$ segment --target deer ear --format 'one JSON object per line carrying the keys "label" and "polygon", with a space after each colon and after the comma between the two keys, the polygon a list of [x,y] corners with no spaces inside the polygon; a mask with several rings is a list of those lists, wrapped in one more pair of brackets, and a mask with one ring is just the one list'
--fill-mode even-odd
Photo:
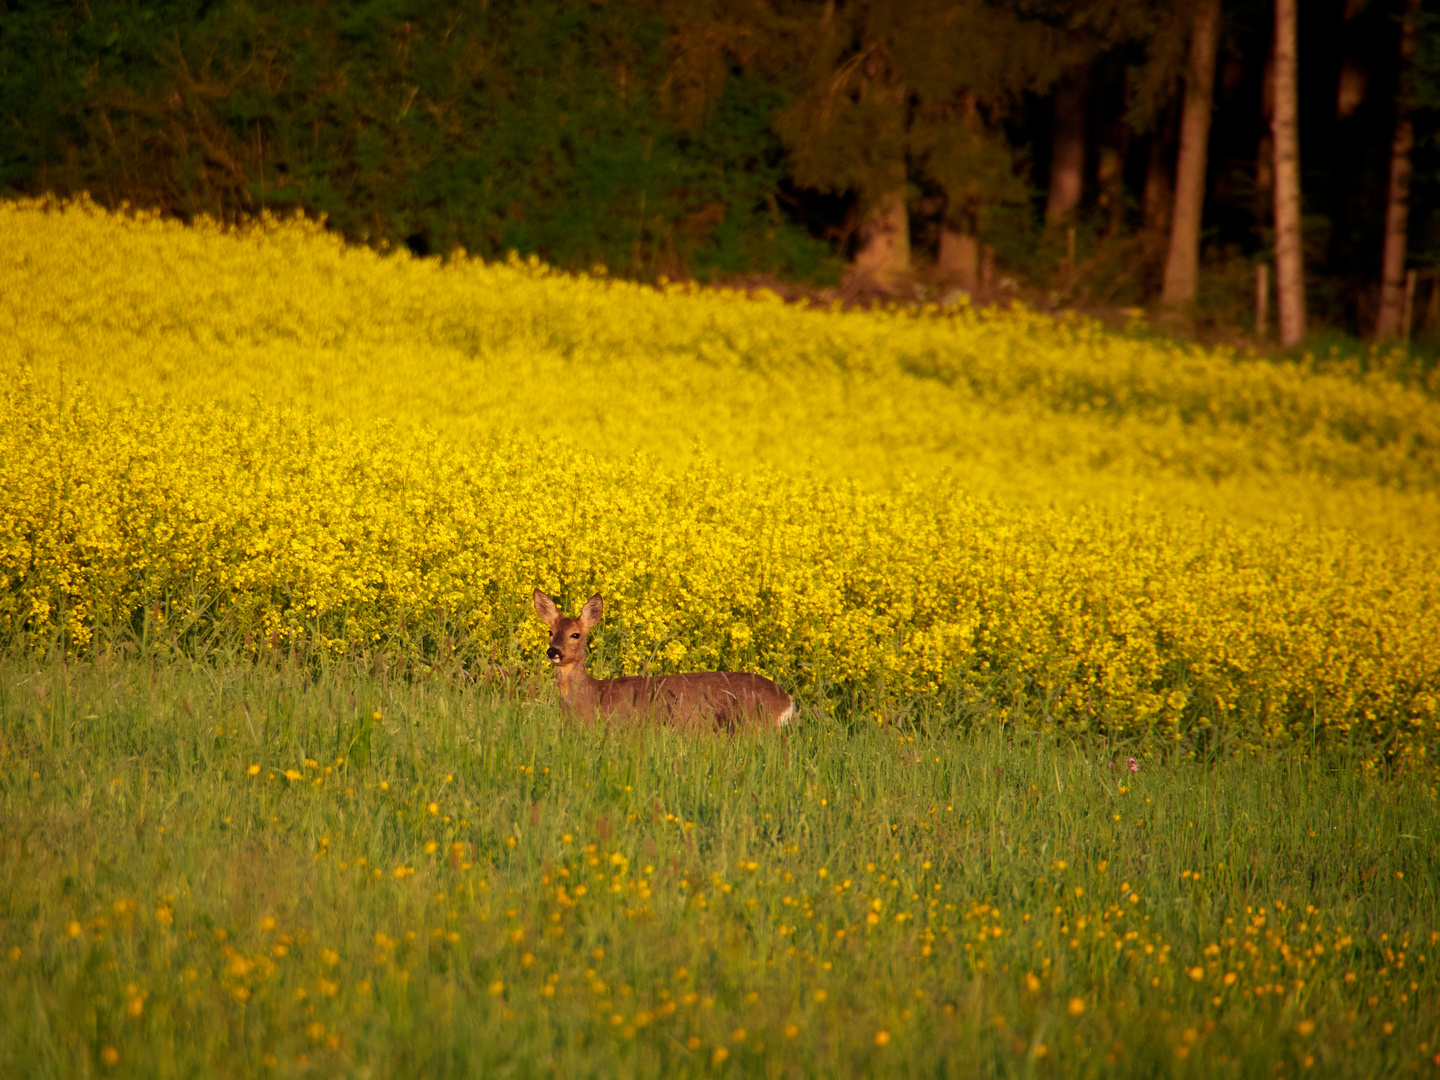
{"label": "deer ear", "polygon": [[561,617],[559,610],[551,598],[537,588],[533,593],[532,599],[537,616],[553,630]]}
{"label": "deer ear", "polygon": [[580,615],[580,619],[587,632],[601,621],[603,606],[601,594],[595,594],[585,604]]}

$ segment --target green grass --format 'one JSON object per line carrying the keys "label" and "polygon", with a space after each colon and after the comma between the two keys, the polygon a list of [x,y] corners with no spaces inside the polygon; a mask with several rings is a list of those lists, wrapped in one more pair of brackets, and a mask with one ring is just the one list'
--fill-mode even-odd
{"label": "green grass", "polygon": [[517,692],[364,673],[131,661],[90,666],[9,661],[0,673],[0,1076],[778,1076],[1302,1076],[1376,1076],[1417,1067],[1434,1076],[1440,1037],[1437,805],[1434,774],[1373,775],[1332,758],[1141,759],[1134,774],[1096,745],[994,725],[967,732],[870,723],[850,731],[811,715],[788,739],[578,727],[560,718],[547,685],[522,681]]}

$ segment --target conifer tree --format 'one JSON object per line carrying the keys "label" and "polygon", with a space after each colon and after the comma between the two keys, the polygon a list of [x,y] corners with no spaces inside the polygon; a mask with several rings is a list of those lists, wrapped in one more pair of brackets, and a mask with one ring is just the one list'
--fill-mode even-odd
{"label": "conifer tree", "polygon": [[909,4],[868,3],[803,5],[792,10],[802,22],[808,10],[809,32],[790,36],[801,48],[803,83],[794,105],[781,116],[778,127],[791,152],[797,182],[827,191],[855,193],[859,208],[855,267],[885,285],[902,277],[910,270],[908,201],[911,185],[921,180],[937,185],[946,195],[945,226],[953,237],[973,237],[987,204],[1024,197],[1023,185],[1015,178],[1012,151],[997,125],[1024,89],[1043,88],[1055,48],[1055,30],[1040,20],[1021,18],[1013,5],[971,0],[918,0]]}

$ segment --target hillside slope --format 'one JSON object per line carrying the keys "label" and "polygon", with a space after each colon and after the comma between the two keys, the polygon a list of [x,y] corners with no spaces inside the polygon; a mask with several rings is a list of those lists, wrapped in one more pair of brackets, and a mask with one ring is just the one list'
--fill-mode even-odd
{"label": "hillside slope", "polygon": [[642,449],[666,467],[683,467],[698,446],[724,463],[745,468],[758,461],[790,473],[856,481],[873,490],[949,475],[969,491],[1019,505],[1192,508],[1235,521],[1284,521],[1292,516],[1378,538],[1440,537],[1440,399],[1378,375],[1361,379],[1113,333],[1091,322],[992,310],[823,312],[713,291],[660,290],[614,281],[553,274],[537,265],[425,261],[346,247],[313,225],[287,223],[241,234],[110,216],[81,205],[60,211],[14,202],[1,206],[0,363],[56,389],[64,382],[110,397],[244,405],[254,398],[360,424],[378,419],[430,426],[472,445],[506,433],[537,439],[550,454],[578,446],[614,459]]}

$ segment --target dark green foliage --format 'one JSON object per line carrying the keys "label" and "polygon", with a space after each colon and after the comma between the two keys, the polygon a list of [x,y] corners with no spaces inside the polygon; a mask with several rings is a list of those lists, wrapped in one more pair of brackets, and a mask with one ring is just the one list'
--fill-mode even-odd
{"label": "dark green foliage", "polygon": [[[845,246],[872,207],[903,191],[921,281],[946,229],[975,235],[994,252],[1000,276],[1047,303],[1133,304],[1155,294],[1162,261],[1190,8],[1159,0],[467,0],[0,0],[0,193],[91,193],[98,201],[234,220],[265,210],[316,212],[351,239],[442,255],[458,246],[491,258],[515,250],[569,268],[603,265],[624,276],[721,278],[764,273],[814,282],[836,278]],[[1395,60],[1407,0],[1302,5],[1300,107],[1308,291],[1323,324],[1368,333],[1374,314],[1397,99],[1408,100],[1415,127],[1408,264],[1421,272],[1414,329],[1425,340],[1440,336],[1440,214],[1440,14],[1421,6],[1413,71],[1402,90]],[[1227,264],[1197,300],[1195,327],[1249,332],[1254,300],[1240,285],[1272,248],[1264,89],[1273,0],[1226,0],[1203,222],[1206,272]],[[1073,267],[1066,235],[1041,224],[1053,142],[1055,84],[1083,79],[1088,89],[1085,172]],[[1341,69],[1361,76],[1356,100],[1336,107]]]}
{"label": "dark green foliage", "polygon": [[828,249],[789,224],[772,201],[784,158],[769,121],[782,102],[775,87],[734,73],[710,118],[691,131],[661,109],[668,32],[661,16],[636,4],[597,5],[542,1],[452,5],[426,0],[372,0],[362,3],[140,4],[101,1],[89,6],[47,2],[5,12],[0,27],[0,114],[8,134],[0,151],[0,186],[20,190],[88,191],[109,205],[128,200],[188,216],[202,212],[228,219],[265,209],[317,211],[352,239],[408,245],[422,254],[463,247],[488,256],[515,249],[570,267],[600,263],[633,275],[764,270],[811,275]]}

